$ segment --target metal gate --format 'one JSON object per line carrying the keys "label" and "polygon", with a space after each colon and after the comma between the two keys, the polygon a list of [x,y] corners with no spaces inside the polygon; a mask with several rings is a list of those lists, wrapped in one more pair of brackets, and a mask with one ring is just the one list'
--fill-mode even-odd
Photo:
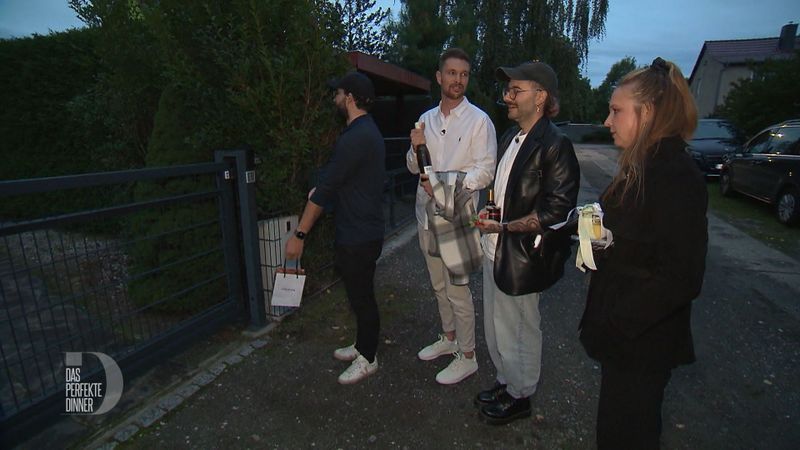
{"label": "metal gate", "polygon": [[[51,414],[56,405],[63,405],[65,381],[65,352],[102,352],[112,357],[124,371],[157,361],[159,350],[188,337],[212,331],[221,324],[250,317],[252,326],[264,325],[265,319],[260,276],[246,276],[245,261],[258,268],[258,249],[251,250],[242,242],[257,242],[253,180],[245,151],[216,152],[215,163],[0,182],[0,425],[4,431],[42,414]],[[99,377],[103,367],[95,363],[81,378]]]}

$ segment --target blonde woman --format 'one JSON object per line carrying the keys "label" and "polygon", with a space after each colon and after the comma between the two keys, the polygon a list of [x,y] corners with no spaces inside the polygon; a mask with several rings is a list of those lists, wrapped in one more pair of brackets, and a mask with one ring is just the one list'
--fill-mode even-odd
{"label": "blonde woman", "polygon": [[601,197],[605,226],[613,232],[614,242],[599,260],[597,271],[592,274],[585,312],[581,321],[581,342],[590,357],[600,362],[602,370],[597,423],[597,444],[599,449],[658,449],[661,431],[661,409],[664,391],[674,367],[695,361],[690,325],[691,303],[701,292],[707,247],[707,193],[704,178],[685,149],[697,123],[697,110],[683,74],[675,64],[657,57],[649,67],[631,72],[622,79],[611,98],[605,126],[609,128],[615,143],[622,151],[619,157],[620,170]]}

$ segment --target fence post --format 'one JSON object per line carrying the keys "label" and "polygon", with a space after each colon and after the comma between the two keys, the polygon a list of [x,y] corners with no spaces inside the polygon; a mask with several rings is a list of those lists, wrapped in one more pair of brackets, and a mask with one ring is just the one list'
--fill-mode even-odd
{"label": "fence post", "polygon": [[[263,297],[263,288],[260,273],[260,260],[257,223],[257,211],[255,195],[255,182],[254,155],[252,150],[221,150],[215,152],[215,161],[230,160],[233,169],[225,176],[235,183],[238,200],[238,216],[240,228],[242,256],[241,260],[244,264],[245,281],[244,286],[250,314],[250,328],[259,328],[266,325],[266,312]],[[237,266],[242,263],[236,262]]]}
{"label": "fence post", "polygon": [[233,169],[233,161],[224,157],[221,152],[215,152],[215,163],[225,163],[225,169],[216,175],[216,186],[220,191],[220,203],[218,207],[219,211],[222,234],[226,276],[230,294],[239,307],[244,309],[245,305],[243,301],[244,297],[243,279],[240,265],[242,260],[236,210],[236,186],[230,174]]}

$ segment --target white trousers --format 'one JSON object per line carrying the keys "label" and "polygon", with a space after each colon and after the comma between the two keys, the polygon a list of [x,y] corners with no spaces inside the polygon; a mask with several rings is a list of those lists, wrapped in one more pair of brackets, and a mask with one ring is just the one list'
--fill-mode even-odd
{"label": "white trousers", "polygon": [[460,286],[451,284],[448,270],[440,257],[430,256],[427,251],[429,241],[432,237],[429,230],[425,230],[418,225],[419,244],[426,261],[428,271],[437,302],[443,331],[448,332],[454,331],[458,342],[459,350],[463,353],[473,352],[475,348],[475,314],[473,300],[468,285]]}

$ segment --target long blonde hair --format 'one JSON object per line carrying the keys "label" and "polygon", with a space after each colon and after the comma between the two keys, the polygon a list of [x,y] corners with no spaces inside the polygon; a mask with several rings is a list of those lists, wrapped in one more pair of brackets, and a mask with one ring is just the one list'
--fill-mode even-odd
{"label": "long blonde hair", "polygon": [[[636,103],[635,110],[638,120],[638,129],[632,146],[622,152],[619,157],[619,170],[603,197],[607,197],[621,189],[621,193],[618,197],[620,205],[630,192],[634,193],[634,199],[638,200],[641,196],[644,180],[644,164],[649,155],[658,151],[657,143],[665,137],[678,136],[685,140],[689,140],[697,127],[697,109],[685,78],[678,67],[674,63],[664,60],[659,57],[648,67],[635,70],[623,77],[617,88],[628,86]],[[646,111],[647,119],[642,111]]]}

